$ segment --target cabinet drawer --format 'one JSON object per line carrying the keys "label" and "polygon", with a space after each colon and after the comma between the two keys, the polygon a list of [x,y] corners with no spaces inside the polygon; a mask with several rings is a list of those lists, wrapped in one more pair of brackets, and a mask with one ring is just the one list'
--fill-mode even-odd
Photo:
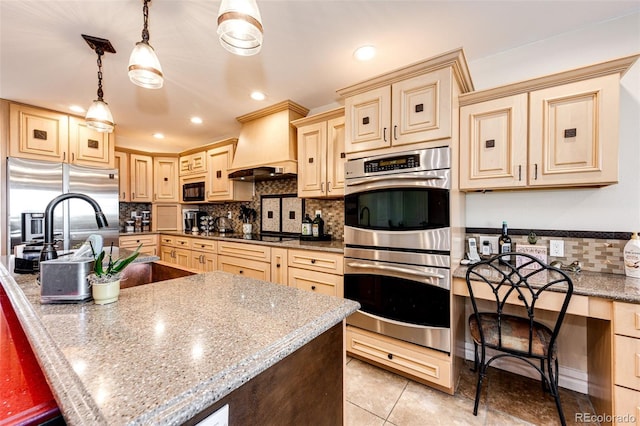
{"label": "cabinet drawer", "polygon": [[288,266],[293,267],[302,268],[317,271],[343,275],[343,257],[341,254],[303,250],[289,250],[288,257]]}
{"label": "cabinet drawer", "polygon": [[160,238],[160,243],[161,245],[170,246],[175,246],[176,244],[176,238],[175,236],[165,235],[161,235]]}
{"label": "cabinet drawer", "polygon": [[341,276],[297,268],[289,268],[288,269],[288,286],[310,291],[313,291],[321,294],[340,297],[343,297],[343,277]]}
{"label": "cabinet drawer", "polygon": [[[640,426],[640,392],[618,386],[614,386],[614,402],[615,400],[614,411],[615,421],[614,425]],[[635,418],[635,423],[630,421]]]}
{"label": "cabinet drawer", "polygon": [[636,339],[624,336],[616,335],[614,337],[615,364],[614,375],[614,384],[631,388],[640,391],[640,339]]}
{"label": "cabinet drawer", "polygon": [[241,257],[246,259],[257,260],[265,262],[270,262],[271,256],[270,248],[267,246],[262,246],[258,245],[218,241],[218,254],[223,255],[229,255],[237,257]]}
{"label": "cabinet drawer", "polygon": [[263,262],[245,259],[229,256],[218,256],[218,269],[227,272],[247,277],[270,281],[270,263]]}
{"label": "cabinet drawer", "polygon": [[347,351],[403,372],[415,377],[446,388],[451,388],[451,361],[448,356],[425,348],[419,347],[360,329],[347,326]]}
{"label": "cabinet drawer", "polygon": [[216,249],[216,243],[214,240],[200,239],[191,239],[191,250],[210,252],[208,253],[215,253]]}
{"label": "cabinet drawer", "polygon": [[640,338],[640,304],[631,304],[618,302],[614,302],[614,333],[633,337]]}
{"label": "cabinet drawer", "polygon": [[131,248],[135,249],[142,242],[143,246],[156,245],[157,243],[157,235],[141,235],[139,236],[135,236],[119,237],[119,247],[127,248]]}

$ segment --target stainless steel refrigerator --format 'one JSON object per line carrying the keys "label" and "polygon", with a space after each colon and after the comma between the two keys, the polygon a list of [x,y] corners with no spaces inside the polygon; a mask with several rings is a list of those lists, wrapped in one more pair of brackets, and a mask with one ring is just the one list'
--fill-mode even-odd
{"label": "stainless steel refrigerator", "polygon": [[55,197],[66,192],[82,193],[96,200],[106,216],[109,227],[97,229],[94,209],[86,202],[79,199],[69,199],[59,204],[54,210],[54,239],[62,241],[57,245],[59,250],[67,250],[77,248],[91,234],[103,235],[105,248],[111,244],[118,245],[119,228],[118,169],[100,169],[66,164],[14,158],[7,158],[7,173],[8,247],[12,252],[15,245],[25,242],[38,242],[38,237],[33,241],[22,241],[23,213],[44,213],[46,206]]}

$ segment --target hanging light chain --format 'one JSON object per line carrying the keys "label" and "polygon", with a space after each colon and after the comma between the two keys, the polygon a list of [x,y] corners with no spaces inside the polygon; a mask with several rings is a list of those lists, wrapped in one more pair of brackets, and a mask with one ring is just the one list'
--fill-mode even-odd
{"label": "hanging light chain", "polygon": [[98,89],[97,91],[98,101],[103,101],[102,77],[102,62],[101,57],[104,53],[103,49],[97,48],[96,47],[96,52],[98,55],[97,63],[98,67]]}
{"label": "hanging light chain", "polygon": [[144,0],[143,11],[144,21],[142,33],[142,42],[149,44],[148,18],[148,4],[149,0]]}

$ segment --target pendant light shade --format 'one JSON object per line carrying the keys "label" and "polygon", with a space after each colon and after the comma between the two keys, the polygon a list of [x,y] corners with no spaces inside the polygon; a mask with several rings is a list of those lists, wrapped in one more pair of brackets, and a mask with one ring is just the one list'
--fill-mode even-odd
{"label": "pendant light shade", "polygon": [[94,100],[86,113],[85,120],[88,126],[99,132],[104,132],[111,133],[114,128],[113,116],[106,102],[102,100]]}
{"label": "pendant light shade", "polygon": [[135,84],[144,88],[157,89],[163,87],[163,74],[161,66],[153,48],[148,44],[143,41],[137,43],[132,52],[129,61],[128,74],[131,81]]}
{"label": "pendant light shade", "polygon": [[217,33],[223,47],[230,52],[242,56],[249,56],[257,54],[261,48],[263,40],[263,30],[260,13],[255,0],[222,0],[218,15],[218,28]]}
{"label": "pendant light shade", "polygon": [[144,88],[155,89],[162,88],[164,79],[161,66],[153,48],[149,43],[148,18],[148,4],[150,0],[144,0],[143,13],[144,17],[144,21],[142,33],[142,40],[136,44],[130,56],[128,70],[128,74],[131,81],[135,84]]}
{"label": "pendant light shade", "polygon": [[114,128],[114,122],[112,114],[107,103],[103,101],[102,78],[102,56],[105,52],[116,53],[109,40],[86,35],[83,34],[82,36],[90,47],[95,51],[98,56],[97,62],[98,68],[98,84],[97,97],[88,109],[85,118],[87,126],[99,132],[104,132],[111,133]]}

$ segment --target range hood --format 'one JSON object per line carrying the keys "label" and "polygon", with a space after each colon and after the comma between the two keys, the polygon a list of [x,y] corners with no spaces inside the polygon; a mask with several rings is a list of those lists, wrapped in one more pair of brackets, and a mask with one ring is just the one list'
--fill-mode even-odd
{"label": "range hood", "polygon": [[310,110],[292,101],[288,100],[236,118],[242,125],[231,168],[229,170],[229,178],[234,180],[255,181],[278,179],[297,176],[297,130],[290,122],[306,116]]}

